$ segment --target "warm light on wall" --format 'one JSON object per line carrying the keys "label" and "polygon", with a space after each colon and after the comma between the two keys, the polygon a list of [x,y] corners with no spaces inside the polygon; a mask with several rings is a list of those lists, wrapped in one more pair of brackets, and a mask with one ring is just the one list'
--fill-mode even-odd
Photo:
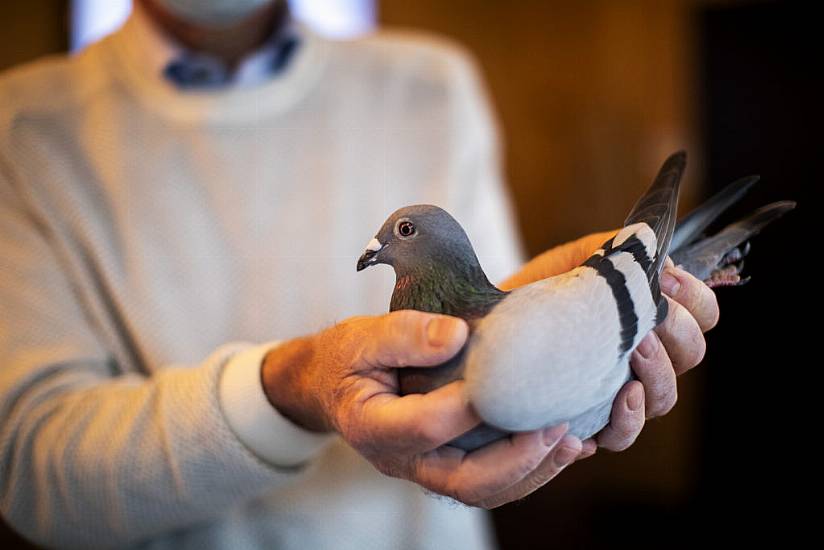
{"label": "warm light on wall", "polygon": [[[351,37],[369,31],[374,27],[376,19],[375,0],[289,0],[292,12],[297,19],[304,22],[321,34],[337,38]],[[71,14],[71,51],[76,51],[117,29],[126,19],[131,9],[131,0],[73,0]]]}

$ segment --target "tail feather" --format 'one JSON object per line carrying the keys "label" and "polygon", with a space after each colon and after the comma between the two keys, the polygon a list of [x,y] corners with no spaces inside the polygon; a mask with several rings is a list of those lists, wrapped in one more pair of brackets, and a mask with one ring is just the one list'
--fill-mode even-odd
{"label": "tail feather", "polygon": [[668,253],[675,226],[680,182],[686,166],[686,151],[679,151],[670,156],[665,162],[652,184],[633,207],[624,224],[626,226],[638,223],[645,223],[653,230],[656,240],[656,253],[647,272],[648,279],[652,281],[653,275],[660,274],[664,260]]}
{"label": "tail feather", "polygon": [[796,206],[794,201],[781,201],[762,207],[746,218],[730,225],[712,237],[704,237],[703,231],[725,211],[734,204],[760,179],[757,175],[742,178],[732,183],[698,207],[676,224],[680,183],[686,166],[686,153],[680,150],[667,159],[653,182],[633,207],[624,224],[624,228],[583,264],[598,268],[604,259],[618,252],[629,252],[646,273],[653,299],[657,307],[656,324],[663,321],[668,311],[667,301],[663,299],[660,288],[659,277],[667,256],[691,274],[713,286],[726,286],[747,282],[738,275],[743,265],[741,258],[746,255],[750,245],[745,241]]}
{"label": "tail feather", "polygon": [[720,267],[728,253],[761,231],[764,227],[796,207],[795,201],[778,201],[760,208],[747,217],[729,225],[714,236],[699,240],[693,244],[679,249],[672,254],[672,260],[678,265],[701,280],[708,280],[714,271]]}
{"label": "tail feather", "polygon": [[675,229],[670,247],[670,255],[674,254],[680,249],[687,246],[697,239],[706,228],[721,214],[731,206],[740,200],[760,178],[756,175],[739,179],[728,185],[716,194],[689,213],[678,222]]}

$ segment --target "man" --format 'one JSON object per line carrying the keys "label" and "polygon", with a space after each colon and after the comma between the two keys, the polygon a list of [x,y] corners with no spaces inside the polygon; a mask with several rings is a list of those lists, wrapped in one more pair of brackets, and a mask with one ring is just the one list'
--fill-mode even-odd
{"label": "man", "polygon": [[[391,35],[333,44],[290,22],[283,3],[263,0],[141,0],[124,28],[74,58],[47,59],[8,74],[0,84],[0,308],[0,396],[0,509],[9,523],[35,542],[50,546],[90,547],[144,544],[159,548],[483,548],[493,545],[485,509],[532,493],[575,459],[593,454],[597,441],[579,442],[560,427],[520,434],[467,455],[443,444],[479,423],[456,382],[424,396],[397,397],[391,368],[441,363],[460,349],[468,328],[460,319],[409,311],[386,314],[385,273],[355,274],[354,261],[377,223],[398,205],[425,202],[443,205],[463,223],[489,276],[510,287],[569,269],[608,238],[605,232],[554,249],[523,266],[508,199],[500,181],[494,127],[474,68],[459,49],[427,37]],[[671,269],[671,314],[632,359],[640,380],[625,385],[597,444],[618,451],[633,443],[646,417],[666,413],[675,402],[675,374],[698,364],[705,350],[702,332],[716,323],[718,312],[712,291],[680,270]],[[444,494],[471,506],[463,507],[428,493]]]}

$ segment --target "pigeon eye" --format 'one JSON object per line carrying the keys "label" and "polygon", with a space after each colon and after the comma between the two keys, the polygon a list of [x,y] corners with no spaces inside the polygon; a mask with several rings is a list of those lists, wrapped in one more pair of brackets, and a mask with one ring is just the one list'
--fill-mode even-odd
{"label": "pigeon eye", "polygon": [[413,235],[416,231],[415,227],[413,223],[409,221],[402,221],[398,226],[398,232],[400,236],[404,237],[408,237]]}

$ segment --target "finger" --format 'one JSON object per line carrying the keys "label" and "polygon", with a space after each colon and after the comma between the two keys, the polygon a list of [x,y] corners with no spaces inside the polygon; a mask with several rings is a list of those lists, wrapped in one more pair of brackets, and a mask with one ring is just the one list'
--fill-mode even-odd
{"label": "finger", "polygon": [[439,449],[418,457],[414,464],[414,481],[428,488],[469,505],[478,505],[515,484],[537,469],[561,438],[567,429],[566,424],[544,430],[518,433],[469,453],[464,453],[448,447]]}
{"label": "finger", "polygon": [[696,320],[702,332],[710,330],[718,323],[720,312],[716,294],[710,287],[683,269],[673,267],[664,269],[661,278],[661,287],[663,292],[685,307]]}
{"label": "finger", "polygon": [[680,375],[700,363],[706,351],[706,342],[703,334],[695,318],[679,303],[670,298],[665,296],[668,301],[669,311],[664,321],[654,329],[659,337],[674,368],[676,375]]}
{"label": "finger", "polygon": [[582,442],[582,449],[580,455],[575,459],[578,461],[588,458],[596,454],[597,450],[597,441],[593,438],[588,438]]}
{"label": "finger", "polygon": [[631,355],[631,363],[632,369],[643,386],[645,394],[645,409],[646,419],[664,415],[671,410],[677,400],[677,385],[675,371],[665,349],[655,331],[650,331]]}
{"label": "finger", "polygon": [[621,451],[629,447],[635,440],[643,428],[645,416],[644,409],[644,389],[640,381],[631,381],[624,385],[617,395],[613,405],[609,424],[596,437],[599,446],[614,451]]}
{"label": "finger", "polygon": [[460,318],[443,315],[438,315],[412,310],[399,310],[373,319],[374,324],[364,335],[364,347],[361,358],[366,365],[374,367],[432,366],[441,364],[456,354],[464,344],[468,333],[468,324]]}
{"label": "finger", "polygon": [[464,390],[465,381],[457,380],[425,394],[412,394],[401,397],[389,392],[376,394],[368,398],[363,404],[359,415],[360,423],[359,433],[363,435],[364,441],[359,441],[357,436],[352,444],[357,447],[359,442],[366,446],[383,446],[412,454],[423,453],[445,444],[480,424],[481,420],[469,403]]}
{"label": "finger", "polygon": [[615,236],[621,229],[607,231],[590,234],[578,239],[572,243],[571,252],[569,259],[569,265],[567,270],[582,263],[590,257],[594,252],[602,247],[604,243]]}
{"label": "finger", "polygon": [[476,505],[487,509],[491,509],[525,497],[541,487],[555,477],[565,468],[576,460],[582,452],[583,444],[577,437],[567,434],[561,440],[543,460],[537,468],[514,485],[497,494],[480,501]]}
{"label": "finger", "polygon": [[594,233],[563,244],[546,251],[532,259],[517,273],[499,285],[502,290],[510,290],[529,283],[566,272],[578,266],[618,232],[617,228],[616,230]]}

